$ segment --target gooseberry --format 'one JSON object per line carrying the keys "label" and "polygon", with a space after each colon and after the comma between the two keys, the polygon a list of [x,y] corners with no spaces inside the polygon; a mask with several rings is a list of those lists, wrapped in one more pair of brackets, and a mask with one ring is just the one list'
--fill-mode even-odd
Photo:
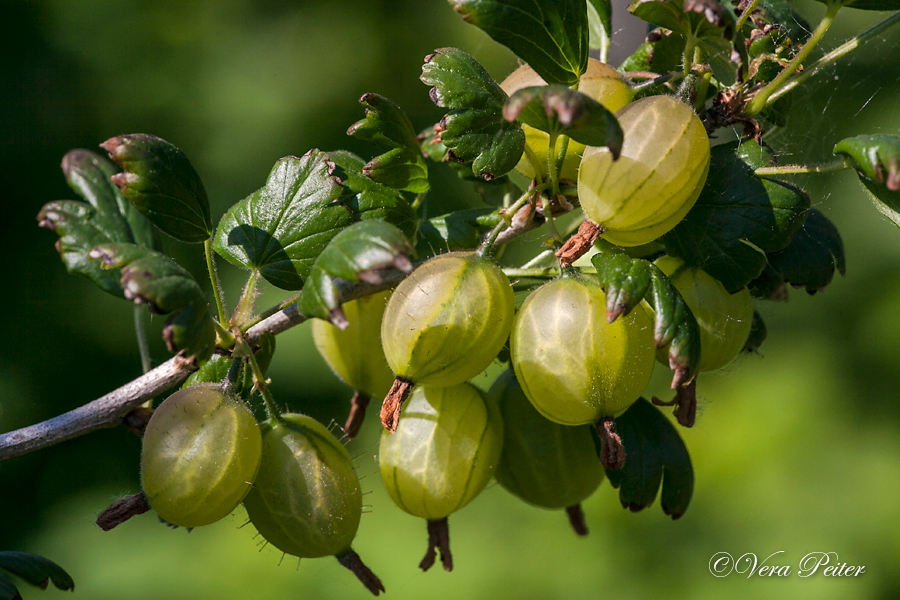
{"label": "gooseberry", "polygon": [[572,526],[579,535],[588,534],[580,504],[592,494],[604,479],[604,471],[597,454],[594,440],[589,426],[569,427],[552,422],[537,412],[523,392],[512,370],[507,370],[495,381],[488,394],[496,401],[503,420],[504,441],[502,454],[495,476],[499,484],[514,495],[528,503],[545,509],[566,509]]}
{"label": "gooseberry", "polygon": [[176,526],[195,527],[212,523],[230,514],[248,493],[259,469],[261,453],[261,439],[260,430],[250,410],[239,400],[226,393],[217,384],[198,384],[171,394],[153,413],[143,437],[141,464],[141,484],[150,505],[162,519]]}
{"label": "gooseberry", "polygon": [[[587,69],[578,82],[578,90],[598,102],[611,112],[615,112],[632,101],[633,93],[630,87],[615,69],[595,59],[589,59]],[[541,164],[541,178],[547,178],[549,174],[548,159],[549,135],[526,124],[522,124],[528,148]],[[528,64],[520,66],[499,85],[510,96],[521,88],[548,85]],[[585,146],[570,139],[560,175],[561,179],[575,179]],[[526,152],[514,169],[530,179],[536,178],[535,171]]]}
{"label": "gooseberry", "polygon": [[344,303],[342,309],[349,325],[343,330],[324,320],[316,319],[312,321],[312,334],[317,349],[330,368],[341,380],[354,389],[351,412],[344,429],[348,437],[352,439],[358,434],[370,397],[383,398],[390,389],[394,376],[386,362],[380,341],[381,322],[387,300],[390,295],[389,290]]}
{"label": "gooseberry", "polygon": [[415,387],[403,409],[403,416],[395,433],[382,432],[379,455],[380,468],[385,487],[395,504],[407,513],[428,520],[429,550],[419,567],[426,571],[435,561],[435,548],[441,549],[441,560],[446,570],[453,570],[447,531],[447,516],[469,504],[482,490],[494,473],[502,451],[503,429],[501,419],[493,402],[486,399],[482,392],[470,384],[463,383],[449,387]]}
{"label": "gooseberry", "polygon": [[[682,260],[672,256],[663,256],[654,263],[670,280],[686,302],[698,323],[700,331],[700,360],[698,371],[705,372],[719,369],[729,364],[741,352],[749,335],[753,318],[753,307],[750,292],[746,287],[735,293],[729,293],[719,281],[701,269],[689,267]],[[661,348],[658,352],[665,357],[661,362],[668,365],[667,348]]]}
{"label": "gooseberry", "polygon": [[666,96],[652,96],[635,101],[615,113],[624,133],[624,141],[619,158],[615,160],[608,147],[590,147],[585,151],[578,174],[578,196],[585,214],[603,229],[602,238],[621,246],[636,246],[648,243],[660,237],[681,221],[694,204],[705,183],[709,167],[710,147],[708,136],[702,123],[691,108],[677,99]]}
{"label": "gooseberry", "polygon": [[283,414],[262,424],[262,458],[257,479],[243,502],[250,520],[265,540],[283,552],[302,558],[314,558],[334,555],[345,566],[352,570],[375,596],[384,589],[377,577],[363,564],[351,547],[359,525],[362,509],[362,499],[358,479],[349,452],[325,427],[310,417],[298,414]]}
{"label": "gooseberry", "polygon": [[383,406],[381,415],[384,426],[392,431],[396,429],[401,404],[412,388],[413,382],[429,386],[453,386],[464,382],[481,373],[495,358],[507,340],[515,312],[514,295],[507,277],[498,266],[489,259],[476,254],[455,252],[438,256],[421,265],[402,281],[390,298],[382,321],[381,336],[385,357],[397,378]]}

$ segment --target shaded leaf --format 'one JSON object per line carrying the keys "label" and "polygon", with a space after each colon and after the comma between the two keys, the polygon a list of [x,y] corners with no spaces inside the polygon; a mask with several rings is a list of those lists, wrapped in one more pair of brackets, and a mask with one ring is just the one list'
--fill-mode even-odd
{"label": "shaded leaf", "polygon": [[119,297],[124,297],[119,283],[120,273],[116,270],[105,270],[97,263],[88,259],[88,253],[96,245],[106,243],[135,243],[144,247],[158,249],[159,241],[154,228],[124,197],[109,178],[120,170],[107,159],[87,150],[77,149],[66,154],[62,162],[62,170],[71,188],[87,202],[61,200],[48,203],[41,210],[37,217],[40,226],[52,230],[60,236],[56,246],[68,271],[86,276],[103,290]]}
{"label": "shaded leaf", "polygon": [[697,321],[678,291],[658,268],[649,261],[617,253],[601,253],[594,256],[591,261],[597,271],[598,280],[607,297],[607,321],[612,322],[621,315],[626,315],[645,299],[654,312],[654,338],[657,349],[669,345],[669,365],[675,372],[672,384],[673,389],[687,382],[696,374],[700,359],[700,332]]}
{"label": "shaded leaf", "polygon": [[586,70],[589,50],[589,34],[586,1],[582,0],[450,0],[456,11],[462,15],[466,21],[479,27],[498,42],[506,46],[527,63],[547,82],[573,85]]}
{"label": "shaded leaf", "polygon": [[363,167],[363,173],[374,181],[398,190],[408,191],[414,193],[425,193],[429,188],[427,164],[420,150],[415,130],[405,113],[393,102],[377,94],[367,93],[358,101],[366,107],[366,116],[348,129],[347,134],[371,142],[388,151],[370,161]]}
{"label": "shaded leaf", "polygon": [[105,265],[121,269],[121,285],[126,298],[132,300],[137,304],[148,304],[152,313],[171,314],[163,329],[163,335],[169,350],[174,353],[184,350],[187,356],[195,356],[201,361],[208,359],[214,350],[216,336],[213,321],[207,302],[200,287],[188,271],[163,254],[130,244],[102,244],[93,249],[89,256],[93,259],[99,259]]}
{"label": "shaded leaf", "polygon": [[599,103],[586,95],[562,85],[550,85],[523,88],[515,92],[506,103],[503,110],[503,117],[509,121],[519,120],[535,128],[548,133],[553,141],[560,135],[565,135],[580,143],[589,146],[608,146],[615,159],[620,153],[624,137],[622,130],[613,114]]}
{"label": "shaded leaf", "polygon": [[237,266],[260,272],[267,281],[282,289],[295,290],[302,287],[315,259],[328,243],[339,231],[353,222],[353,215],[348,207],[339,202],[342,192],[341,184],[332,173],[334,166],[321,151],[311,150],[301,158],[291,157],[282,158],[275,164],[264,186],[230,208],[219,222],[213,242],[215,251]]}
{"label": "shaded leaf", "polygon": [[0,572],[0,600],[22,600],[22,597],[17,589],[10,579]]}
{"label": "shaded leaf", "polygon": [[615,419],[616,428],[625,449],[626,457],[624,468],[617,470],[605,470],[612,486],[619,489],[619,498],[622,506],[636,512],[651,506],[662,484],[661,506],[664,513],[677,520],[686,512],[692,496],[694,483],[693,469],[688,451],[675,428],[663,414],[643,398],[639,398],[625,413]]}
{"label": "shaded leaf", "polygon": [[382,283],[378,271],[396,267],[406,272],[413,270],[408,258],[413,250],[405,236],[395,227],[383,221],[371,220],[354,224],[337,234],[317,258],[297,303],[301,314],[328,320],[342,329],[346,327],[347,323],[340,308],[339,292],[334,279],[349,281],[363,281],[374,284]]}
{"label": "shaded leaf", "polygon": [[183,152],[172,144],[158,137],[146,134],[131,134],[113,137],[100,145],[124,171],[113,176],[112,180],[134,207],[162,231],[181,241],[190,242],[202,242],[208,239],[213,231],[207,194],[199,176]]}
{"label": "shaded leaf", "polygon": [[476,248],[481,242],[483,235],[499,223],[500,218],[496,211],[489,208],[480,208],[453,212],[443,216],[433,218],[420,224],[419,235],[417,246],[417,256],[428,256],[447,251],[463,250]]}
{"label": "shaded leaf", "polygon": [[425,58],[421,79],[427,85],[432,86],[430,97],[437,106],[452,109],[440,122],[437,128],[441,142],[448,148],[450,159],[472,164],[474,175],[490,179],[500,177],[513,169],[524,152],[525,136],[520,127],[503,119],[502,111],[507,95],[480,64],[472,57],[458,49],[442,48]]}
{"label": "shaded leaf", "polygon": [[810,208],[807,218],[799,231],[792,236],[790,244],[785,250],[767,255],[769,264],[779,275],[783,281],[797,287],[804,287],[809,294],[813,294],[824,289],[832,280],[836,268],[843,276],[845,272],[845,259],[842,241],[836,226],[816,208]]}
{"label": "shaded leaf", "polygon": [[416,234],[418,218],[410,204],[398,190],[376,182],[364,175],[363,170],[366,161],[348,151],[333,151],[325,154],[336,165],[333,174],[339,178],[343,186],[339,201],[350,209],[357,220],[381,219],[397,227],[411,240]]}
{"label": "shaded leaf", "polygon": [[799,188],[783,182],[755,177],[753,169],[771,165],[772,153],[751,139],[717,146],[712,149],[708,180],[696,203],[684,220],[664,237],[667,252],[680,258],[690,266],[702,269],[720,281],[733,294],[761,274],[767,263],[765,253],[773,253],[784,249],[801,226],[810,206],[809,196]]}
{"label": "shaded leaf", "polygon": [[[45,590],[51,581],[55,587],[61,590],[74,590],[74,582],[69,574],[57,564],[41,556],[24,552],[4,551],[0,553],[0,569],[19,577],[30,584]],[[2,594],[2,587],[0,587],[0,594]]]}
{"label": "shaded leaf", "polygon": [[761,315],[758,311],[754,310],[750,333],[741,352],[748,353],[756,353],[759,349],[767,337],[767,328]]}
{"label": "shaded leaf", "polygon": [[847,157],[854,161],[861,182],[876,208],[896,225],[900,227],[900,138],[892,135],[881,134],[859,136],[842,140],[834,147],[834,153]]}
{"label": "shaded leaf", "polygon": [[[842,4],[843,7],[873,11],[895,11],[900,10],[900,0],[845,0]],[[824,4],[828,4],[823,0],[816,0]]]}

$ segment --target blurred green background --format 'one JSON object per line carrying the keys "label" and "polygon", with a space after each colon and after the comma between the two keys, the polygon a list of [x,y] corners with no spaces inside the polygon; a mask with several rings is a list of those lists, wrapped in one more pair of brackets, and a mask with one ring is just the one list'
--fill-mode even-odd
{"label": "blurred green background", "polygon": [[[674,523],[655,506],[637,515],[623,510],[608,482],[584,505],[591,536],[576,540],[562,515],[528,507],[495,485],[450,520],[456,571],[421,573],[416,567],[425,549],[425,524],[393,507],[376,471],[377,431],[374,421],[352,445],[369,505],[354,547],[384,582],[391,598],[592,598],[596,597],[890,599],[900,595],[900,232],[873,209],[850,172],[797,180],[844,233],[848,275],[814,297],[794,289],[788,303],[759,304],[770,331],[762,352],[700,381],[700,414],[695,429],[681,432],[692,454],[697,482],[692,507]],[[72,197],[58,166],[69,148],[91,148],[117,133],[150,132],[184,149],[207,184],[214,216],[262,185],[271,166],[281,156],[342,147],[370,157],[373,150],[343,134],[364,113],[355,100],[366,91],[384,94],[402,106],[420,129],[441,117],[418,78],[423,57],[437,47],[460,46],[476,56],[499,80],[516,66],[512,56],[476,29],[463,23],[443,0],[156,2],[0,1],[0,183],[4,196],[1,311],[5,338],[0,346],[0,431],[8,431],[57,415],[105,393],[140,374],[130,306],[65,273],[53,247],[55,235],[37,228],[34,219],[43,202]],[[169,530],[149,514],[104,534],[92,522],[116,498],[138,491],[139,439],[116,427],[0,464],[0,549],[38,552],[62,564],[76,579],[76,598],[364,598],[369,594],[334,559],[284,560],[272,547],[260,551],[241,511],[222,522],[188,533]],[[771,138],[785,162],[826,161],[836,140],[863,133],[900,133],[900,30],[874,41],[796,95],[789,129]],[[312,348],[308,326],[279,336],[279,353],[270,372],[278,401],[324,420],[344,421],[349,391],[332,377]],[[736,557],[749,552],[793,568],[788,578],[712,577],[707,566],[713,554],[727,551]],[[796,566],[808,552],[829,552],[866,569],[860,578],[797,577]],[[478,204],[451,174],[437,171],[432,202],[437,206]],[[828,49],[884,15],[846,10],[822,44]],[[167,240],[168,250],[201,275],[199,248]],[[220,261],[233,305],[241,274]],[[824,7],[810,2],[797,7],[814,24]],[[27,598],[64,598],[62,592],[22,589]],[[666,397],[665,373],[657,373],[650,392]],[[269,290],[261,301],[267,306],[284,295]],[[154,352],[163,361],[166,353],[154,332]]]}

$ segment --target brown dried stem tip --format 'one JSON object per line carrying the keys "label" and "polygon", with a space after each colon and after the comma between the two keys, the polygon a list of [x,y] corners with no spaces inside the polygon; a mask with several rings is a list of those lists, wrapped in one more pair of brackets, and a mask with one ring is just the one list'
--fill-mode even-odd
{"label": "brown dried stem tip", "polygon": [[585,219],[579,227],[578,231],[554,254],[559,260],[560,266],[564,268],[568,267],[578,259],[589,251],[598,238],[603,233],[604,229],[589,219]]}
{"label": "brown dried stem tip", "polygon": [[616,470],[623,468],[625,463],[626,453],[620,436],[617,434],[614,420],[612,416],[607,416],[600,419],[596,424],[596,429],[601,441],[601,448],[600,457],[602,465],[607,469]]}
{"label": "brown dried stem tip", "polygon": [[587,536],[589,532],[586,523],[584,513],[580,504],[576,504],[566,508],[566,512],[570,523],[575,533],[580,536]]}
{"label": "brown dried stem tip", "polygon": [[380,580],[361,560],[357,553],[350,548],[347,552],[336,557],[339,563],[354,573],[363,584],[373,595],[378,596],[380,592],[385,592],[385,588]]}
{"label": "brown dried stem tip", "polygon": [[439,520],[430,520],[426,523],[429,536],[429,546],[425,556],[420,563],[419,567],[424,571],[428,570],[434,565],[437,553],[436,550],[440,551],[441,562],[445,571],[450,572],[453,568],[453,561],[450,546],[448,520],[446,517]]}
{"label": "brown dried stem tip", "polygon": [[153,414],[153,409],[143,406],[139,406],[131,411],[124,417],[122,422],[125,427],[130,431],[142,438],[149,421]]}
{"label": "brown dried stem tip", "polygon": [[398,425],[402,406],[412,390],[414,384],[412,381],[401,377],[397,377],[384,400],[380,413],[381,422],[386,429],[391,433],[395,433]]}
{"label": "brown dried stem tip", "polygon": [[678,422],[683,426],[689,428],[693,426],[695,422],[697,405],[696,392],[696,377],[687,384],[676,388],[676,395],[671,401],[667,402],[662,401],[655,397],[652,398],[652,403],[657,406],[676,406],[674,414]]}
{"label": "brown dried stem tip", "polygon": [[349,439],[353,439],[358,435],[365,418],[367,408],[370,402],[370,397],[362,392],[355,390],[351,402],[351,407],[349,415],[344,427],[344,432]]}
{"label": "brown dried stem tip", "polygon": [[151,509],[149,502],[143,491],[132,496],[116,501],[101,513],[97,519],[97,524],[102,530],[107,531],[126,521],[132,517],[145,513]]}

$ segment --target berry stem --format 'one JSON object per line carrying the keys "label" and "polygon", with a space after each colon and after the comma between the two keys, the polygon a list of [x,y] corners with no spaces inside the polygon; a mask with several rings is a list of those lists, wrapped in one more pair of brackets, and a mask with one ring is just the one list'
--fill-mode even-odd
{"label": "berry stem", "polygon": [[148,512],[151,508],[147,497],[143,491],[132,496],[118,500],[111,505],[100,514],[97,519],[97,524],[103,531],[108,531],[123,523],[132,517]]}
{"label": "berry stem", "polygon": [[449,530],[447,517],[439,520],[428,520],[427,525],[427,529],[429,536],[428,545],[428,549],[419,566],[424,571],[428,570],[434,565],[439,549],[441,562],[445,571],[450,572],[453,568],[453,561],[450,546]]}
{"label": "berry stem", "polygon": [[349,415],[344,427],[344,432],[349,439],[354,439],[358,434],[364,421],[367,408],[370,402],[370,397],[356,389],[351,399],[351,407]]}
{"label": "berry stem", "polygon": [[814,165],[789,165],[770,167],[764,167],[756,169],[753,174],[759,177],[798,174],[811,174],[835,172],[854,168],[854,163],[848,158],[841,158],[829,163]]}
{"label": "berry stem", "polygon": [[219,321],[224,326],[227,322],[226,318],[221,286],[218,278],[211,246],[212,238],[208,238],[204,243],[204,248],[207,266],[208,271],[214,295]]}
{"label": "berry stem", "polygon": [[339,563],[353,573],[373,595],[378,596],[380,592],[385,592],[385,588],[380,580],[362,561],[357,553],[350,548],[343,554],[336,556]]}
{"label": "berry stem", "polygon": [[616,430],[614,419],[610,416],[605,416],[596,423],[596,429],[601,441],[601,447],[600,458],[604,468],[611,470],[617,470],[624,467],[626,456],[625,450],[621,439]]}
{"label": "berry stem", "polygon": [[268,384],[251,348],[244,338],[240,336],[239,343],[242,354],[247,358],[251,367],[254,377],[254,385],[260,392],[264,400],[266,413],[269,420],[279,420],[281,412],[276,405],[269,389]]}
{"label": "berry stem", "polygon": [[589,532],[586,523],[584,513],[580,504],[576,504],[571,506],[570,506],[565,509],[570,523],[575,533],[580,536],[587,536]]}

